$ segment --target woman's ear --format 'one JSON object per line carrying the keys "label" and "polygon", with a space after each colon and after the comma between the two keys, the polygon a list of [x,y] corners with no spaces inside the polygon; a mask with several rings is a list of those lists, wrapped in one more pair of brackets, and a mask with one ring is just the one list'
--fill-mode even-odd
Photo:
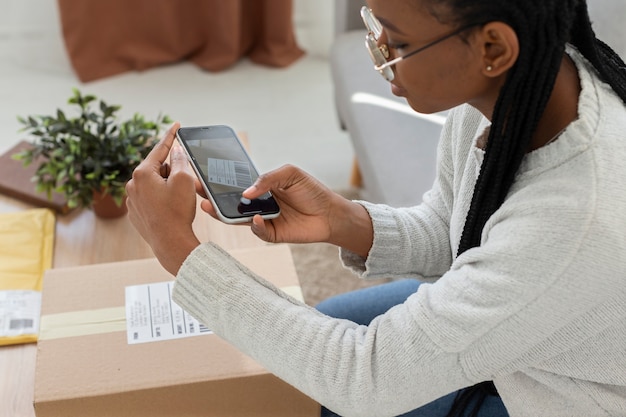
{"label": "woman's ear", "polygon": [[481,51],[483,63],[483,72],[486,77],[497,77],[508,71],[517,61],[519,54],[519,41],[516,33],[511,26],[502,22],[495,21],[484,25],[479,32],[478,37],[481,47]]}

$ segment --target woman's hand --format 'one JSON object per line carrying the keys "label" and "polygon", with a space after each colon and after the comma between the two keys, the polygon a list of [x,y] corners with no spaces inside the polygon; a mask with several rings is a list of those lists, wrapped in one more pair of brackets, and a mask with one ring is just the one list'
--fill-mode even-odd
{"label": "woman's hand", "polygon": [[[311,176],[300,169],[289,164],[260,176],[252,186],[243,192],[243,196],[253,200],[270,190],[280,207],[281,213],[277,218],[265,221],[260,215],[254,216],[251,227],[253,232],[263,240],[275,243],[283,242],[296,243],[327,242],[342,246],[366,256],[372,243],[373,232],[370,217],[362,206],[350,201],[335,193]],[[214,216],[214,210],[209,201],[203,201],[201,205],[202,209]]]}
{"label": "woman's hand", "polygon": [[[161,141],[157,144],[146,158],[135,170],[132,178],[126,186],[128,198],[127,205],[131,222],[150,246],[162,265],[175,276],[182,264],[192,250],[200,244],[193,231],[192,226],[196,211],[196,178],[189,165],[185,154],[178,144],[174,144],[175,133],[180,124],[174,123]],[[170,153],[170,164],[165,162]]]}

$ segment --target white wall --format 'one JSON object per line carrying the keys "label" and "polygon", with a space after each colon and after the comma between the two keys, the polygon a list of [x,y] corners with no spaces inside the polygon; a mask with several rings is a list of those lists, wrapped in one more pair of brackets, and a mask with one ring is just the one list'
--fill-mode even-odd
{"label": "white wall", "polygon": [[294,0],[294,22],[296,29],[296,36],[300,46],[313,56],[317,56],[326,58],[333,38],[334,22],[334,10],[335,0]]}
{"label": "white wall", "polygon": [[59,28],[57,8],[57,4],[55,0],[0,0],[0,9],[2,12],[0,15],[0,40],[4,41],[8,38],[18,38],[26,39],[36,37],[40,38],[46,35],[58,33]]}
{"label": "white wall", "polygon": [[597,37],[605,42],[610,46],[624,59],[626,59],[626,25],[623,23],[626,18],[626,0],[587,0],[589,12]]}
{"label": "white wall", "polygon": [[20,66],[35,69],[42,69],[52,73],[72,73],[62,40],[60,23],[56,0],[0,0],[0,47],[0,59],[13,61]]}

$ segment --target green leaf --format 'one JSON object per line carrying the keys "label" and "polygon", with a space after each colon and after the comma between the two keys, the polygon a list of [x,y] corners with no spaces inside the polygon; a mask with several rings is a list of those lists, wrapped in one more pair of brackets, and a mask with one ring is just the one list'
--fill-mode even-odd
{"label": "green leaf", "polygon": [[83,96],[83,100],[85,104],[87,104],[97,99],[96,96],[92,95],[85,95],[87,96]]}

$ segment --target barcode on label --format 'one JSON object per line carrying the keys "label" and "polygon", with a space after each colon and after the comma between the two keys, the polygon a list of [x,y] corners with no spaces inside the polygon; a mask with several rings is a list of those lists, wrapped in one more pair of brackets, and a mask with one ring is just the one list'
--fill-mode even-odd
{"label": "barcode on label", "polygon": [[249,163],[234,161],[234,165],[236,178],[236,186],[243,188],[249,188],[252,184],[252,180],[250,172]]}
{"label": "barcode on label", "polygon": [[249,163],[244,161],[238,161],[208,158],[207,162],[208,172],[208,178],[209,182],[246,189],[252,185],[252,178]]}
{"label": "barcode on label", "polygon": [[32,319],[11,319],[9,325],[10,330],[16,330],[29,329],[33,328],[34,322]]}
{"label": "barcode on label", "polygon": [[0,290],[0,337],[16,337],[24,335],[36,335],[39,331],[39,320],[41,304],[41,292],[32,290]]}

